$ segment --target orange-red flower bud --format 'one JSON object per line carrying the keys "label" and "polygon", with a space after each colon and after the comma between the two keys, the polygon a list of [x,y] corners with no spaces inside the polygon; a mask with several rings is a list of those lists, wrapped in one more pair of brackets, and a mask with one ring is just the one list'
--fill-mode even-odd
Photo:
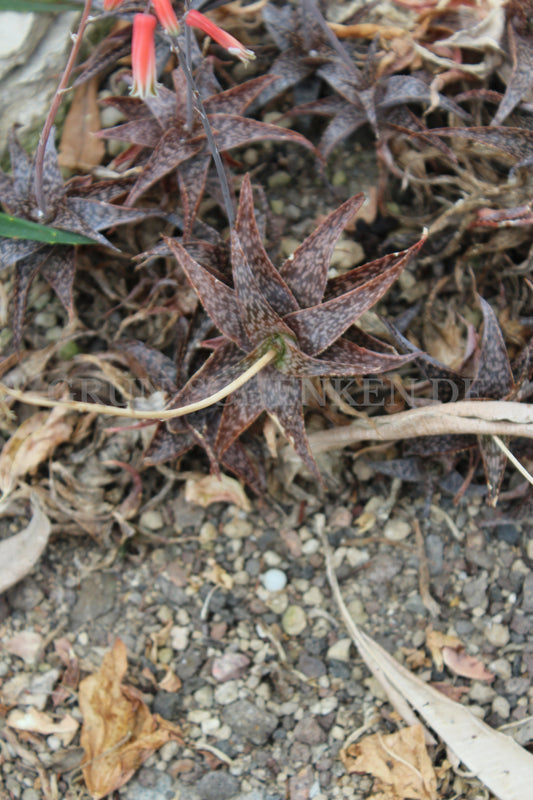
{"label": "orange-red flower bud", "polygon": [[185,20],[187,25],[200,29],[228,51],[231,54],[235,56],[245,63],[256,58],[253,51],[248,49],[232,35],[223,30],[202,13],[192,9],[186,13]]}
{"label": "orange-red flower bud", "polygon": [[169,35],[177,36],[179,32],[180,26],[170,0],[152,0],[152,4],[160,24]]}
{"label": "orange-red flower bud", "polygon": [[134,15],[132,42],[132,60],[133,84],[130,95],[143,99],[150,96],[156,96],[156,66],[154,33],[157,22],[156,17],[150,14],[140,13]]}

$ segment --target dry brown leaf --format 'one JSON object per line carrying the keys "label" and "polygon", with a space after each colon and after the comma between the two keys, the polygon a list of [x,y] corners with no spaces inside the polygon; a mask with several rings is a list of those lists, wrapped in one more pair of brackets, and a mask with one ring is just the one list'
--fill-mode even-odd
{"label": "dry brown leaf", "polygon": [[471,679],[490,682],[496,678],[494,674],[490,672],[480,660],[473,656],[469,655],[461,648],[456,649],[451,647],[445,646],[442,650],[442,656],[445,664],[454,674]]}
{"label": "dry brown leaf", "polygon": [[203,573],[206,579],[228,591],[232,591],[234,582],[232,576],[212,559],[208,559],[208,567]]}
{"label": "dry brown leaf", "polygon": [[435,665],[439,671],[443,671],[444,662],[442,654],[443,647],[446,647],[455,649],[464,648],[462,641],[456,635],[448,634],[433,630],[431,624],[426,630],[426,644]]}
{"label": "dry brown leaf", "polygon": [[105,655],[100,670],[82,681],[79,690],[79,703],[83,718],[83,724],[80,742],[85,751],[83,773],[89,793],[96,800],[104,797],[125,784],[148,757],[170,739],[183,742],[178,728],[157,715],[152,715],[143,700],[140,692],[134,688],[121,684],[127,668],[127,651],[123,642],[117,638],[111,651]]}
{"label": "dry brown leaf", "polygon": [[170,692],[174,693],[181,689],[182,683],[181,679],[175,674],[171,668],[169,668],[162,680],[157,684],[160,689],[166,692]]}
{"label": "dry brown leaf", "polygon": [[53,720],[49,714],[38,710],[33,706],[25,710],[17,709],[10,712],[5,723],[11,727],[18,730],[47,735],[53,734],[58,737],[63,746],[68,746],[76,734],[79,724],[73,717],[68,714],[58,721]]}
{"label": "dry brown leaf", "polygon": [[75,91],[70,109],[65,120],[59,151],[58,161],[60,166],[75,171],[89,171],[100,164],[105,154],[105,142],[93,135],[101,126],[97,97],[99,78],[95,77],[79,86]]}
{"label": "dry brown leaf", "polygon": [[65,418],[66,410],[58,407],[49,412],[41,411],[24,420],[4,445],[0,454],[0,491],[5,495],[9,494],[16,485],[19,478],[34,470],[45,460],[52,455],[57,446],[70,438],[73,426],[71,422]]}
{"label": "dry brown leaf", "polygon": [[29,573],[39,559],[47,544],[51,529],[50,521],[40,507],[36,498],[32,498],[33,516],[26,528],[7,539],[0,541],[0,594],[14,585]]}
{"label": "dry brown leaf", "polygon": [[383,736],[379,734],[369,736],[341,751],[341,756],[346,770],[350,773],[369,773],[376,779],[372,796],[377,800],[436,800],[436,776],[424,742],[424,733],[421,725],[414,725],[400,730],[395,733]]}
{"label": "dry brown leaf", "polygon": [[445,682],[432,682],[430,685],[455,702],[459,702],[463,694],[467,694],[470,690],[468,686],[454,686]]}
{"label": "dry brown leaf", "polygon": [[185,499],[189,502],[205,507],[214,502],[225,502],[233,504],[246,511],[251,511],[251,504],[241,484],[236,480],[221,472],[219,475],[211,475],[203,476],[198,479],[187,479],[185,487]]}

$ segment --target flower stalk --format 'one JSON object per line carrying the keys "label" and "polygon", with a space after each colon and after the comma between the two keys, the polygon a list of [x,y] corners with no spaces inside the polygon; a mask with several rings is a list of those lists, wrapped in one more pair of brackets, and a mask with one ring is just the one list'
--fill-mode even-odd
{"label": "flower stalk", "polygon": [[212,406],[224,399],[244,385],[275,359],[278,355],[277,349],[271,348],[259,358],[235,380],[211,395],[199,401],[177,408],[165,409],[153,411],[144,411],[103,404],[65,400],[57,400],[10,388],[0,383],[0,394],[3,393],[21,402],[36,406],[48,408],[60,407],[71,411],[92,413],[141,420],[165,421],[188,415]]}

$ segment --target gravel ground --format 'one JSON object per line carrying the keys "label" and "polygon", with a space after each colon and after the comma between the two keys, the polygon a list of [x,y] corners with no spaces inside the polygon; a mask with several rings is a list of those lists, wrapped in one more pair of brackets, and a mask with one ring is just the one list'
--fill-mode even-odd
{"label": "gravel ground", "polygon": [[[429,516],[423,524],[431,593],[439,605],[439,616],[431,620],[419,591],[420,564],[412,516],[423,511],[424,499],[403,489],[392,504],[389,479],[376,476],[365,463],[357,461],[353,485],[333,499],[288,505],[286,511],[258,501],[250,512],[219,503],[204,509],[186,502],[183,487],[156,510],[145,511],[140,520],[140,543],[128,553],[106,552],[96,543],[57,536],[36,571],[3,598],[2,642],[24,632],[38,633],[43,646],[32,664],[4,649],[0,662],[4,704],[35,704],[38,693],[46,704],[63,668],[53,642],[65,636],[71,644],[83,675],[94,672],[117,635],[127,645],[129,657],[128,681],[140,689],[151,710],[183,727],[185,747],[168,741],[115,796],[129,800],[185,798],[192,800],[297,800],[372,797],[372,778],[347,774],[338,753],[350,735],[368,721],[372,731],[392,732],[397,726],[380,686],[368,672],[339,621],[327,581],[318,527],[325,523],[342,592],[354,620],[400,661],[416,664],[421,678],[466,687],[461,700],[493,727],[516,722],[516,735],[524,744],[529,740],[533,665],[533,576],[525,526],[507,523],[489,527],[482,524],[495,516],[476,498],[466,498],[457,508],[436,494]],[[65,749],[56,735],[18,734],[23,750],[16,753],[14,738],[3,738],[0,772],[5,798],[36,800],[41,796],[38,767],[57,777],[59,798],[87,798],[78,769],[83,752],[74,743]],[[438,630],[457,633],[470,653],[497,675],[491,684],[439,674],[423,650],[429,624]],[[440,787],[441,797],[485,797],[485,791],[475,780],[448,773]],[[162,691],[157,685],[170,666],[182,682],[178,691]],[[81,719],[74,692],[53,710],[59,718],[67,712]]]}

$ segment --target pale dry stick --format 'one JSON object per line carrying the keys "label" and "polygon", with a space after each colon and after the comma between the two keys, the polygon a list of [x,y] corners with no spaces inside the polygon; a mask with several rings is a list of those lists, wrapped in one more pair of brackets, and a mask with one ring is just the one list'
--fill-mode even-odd
{"label": "pale dry stick", "polygon": [[53,408],[58,407],[77,412],[84,412],[142,420],[164,421],[187,415],[211,406],[222,400],[245,384],[280,354],[275,349],[270,349],[236,379],[218,391],[200,401],[177,408],[154,411],[137,411],[129,408],[115,407],[110,405],[78,401],[56,400],[31,393],[9,388],[0,383],[0,391],[20,402],[40,407]]}
{"label": "pale dry stick", "polygon": [[[317,532],[322,541],[324,549],[327,576],[333,596],[345,625],[362,658],[385,691],[391,704],[403,720],[409,725],[417,725],[422,724],[409,704],[398,690],[392,684],[371,651],[366,641],[366,637],[360,630],[353,620],[344,602],[333,566],[331,549],[322,525],[316,525]],[[436,741],[429,731],[423,726],[425,739],[427,744],[436,744]]]}
{"label": "pale dry stick", "polygon": [[501,451],[505,454],[507,458],[530,484],[533,484],[533,476],[528,471],[514,455],[497,434],[493,434],[492,438]]}
{"label": "pale dry stick", "polygon": [[434,513],[438,517],[444,520],[455,539],[459,542],[463,542],[465,537],[464,533],[459,530],[455,523],[447,512],[443,509],[433,504],[430,507],[430,511]]}
{"label": "pale dry stick", "polygon": [[[433,435],[465,434],[522,436],[528,438],[533,438],[533,404],[520,403],[514,401],[464,400],[412,409],[389,416],[373,417],[371,425],[362,420],[346,426],[314,432],[308,435],[309,443],[314,454],[340,449],[365,440],[376,441],[398,440]],[[292,460],[297,457],[289,454],[286,459]]]}

